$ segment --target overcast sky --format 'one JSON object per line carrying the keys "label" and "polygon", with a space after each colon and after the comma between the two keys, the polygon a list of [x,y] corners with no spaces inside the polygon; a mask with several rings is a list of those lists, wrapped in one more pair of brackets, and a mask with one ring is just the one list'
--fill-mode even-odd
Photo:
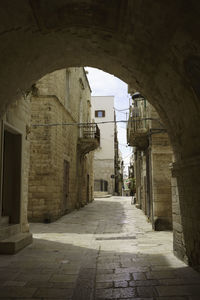
{"label": "overcast sky", "polygon": [[[120,110],[129,108],[129,100],[130,96],[128,93],[128,85],[116,77],[110,74],[104,72],[98,69],[86,67],[88,68],[85,68],[88,72],[87,76],[89,81],[92,92],[92,96],[104,96],[113,95],[115,100],[114,104],[115,108]],[[127,146],[126,135],[126,123],[117,123],[118,131],[118,135],[119,147],[122,154],[125,166],[127,167],[129,163],[129,159],[132,152],[132,148]],[[128,116],[128,110],[120,112],[116,110],[116,116],[117,120],[126,120]]]}

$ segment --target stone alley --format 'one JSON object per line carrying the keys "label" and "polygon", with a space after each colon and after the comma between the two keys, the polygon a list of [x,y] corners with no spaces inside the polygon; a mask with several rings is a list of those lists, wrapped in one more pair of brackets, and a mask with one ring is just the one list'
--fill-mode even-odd
{"label": "stone alley", "polygon": [[30,225],[34,239],[33,243],[20,252],[14,255],[0,255],[0,299],[44,299],[70,299],[74,300],[127,299],[148,300],[146,299],[200,300],[200,275],[175,257],[172,251],[173,238],[171,232],[154,232],[141,211],[131,204],[130,197],[112,197],[98,199],[81,209],[64,216],[54,223],[46,224],[36,223]]}

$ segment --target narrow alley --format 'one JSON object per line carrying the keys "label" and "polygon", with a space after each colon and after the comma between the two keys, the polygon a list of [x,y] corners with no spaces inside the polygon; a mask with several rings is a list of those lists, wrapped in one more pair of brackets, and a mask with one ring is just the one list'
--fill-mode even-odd
{"label": "narrow alley", "polygon": [[31,230],[35,241],[25,249],[14,255],[0,255],[0,299],[38,299],[42,300],[47,299],[97,300],[104,299],[148,299],[198,300],[200,293],[200,275],[175,257],[172,251],[173,236],[171,232],[154,232],[141,211],[131,204],[130,197],[113,197],[98,199],[84,207],[65,216],[53,223],[48,224],[36,223],[31,225]]}

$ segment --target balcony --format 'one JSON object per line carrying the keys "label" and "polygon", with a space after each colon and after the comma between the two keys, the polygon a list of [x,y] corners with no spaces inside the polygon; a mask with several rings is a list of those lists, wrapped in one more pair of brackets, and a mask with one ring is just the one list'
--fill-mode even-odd
{"label": "balcony", "polygon": [[148,131],[146,123],[145,116],[141,110],[137,107],[131,107],[130,110],[129,114],[129,118],[127,126],[127,141],[129,145],[129,146],[136,147],[140,150],[145,150],[148,146]]}
{"label": "balcony", "polygon": [[80,135],[79,139],[78,140],[78,149],[80,152],[80,153],[84,155],[98,148],[100,144],[100,131],[98,126],[94,123],[87,123],[89,124],[79,125]]}

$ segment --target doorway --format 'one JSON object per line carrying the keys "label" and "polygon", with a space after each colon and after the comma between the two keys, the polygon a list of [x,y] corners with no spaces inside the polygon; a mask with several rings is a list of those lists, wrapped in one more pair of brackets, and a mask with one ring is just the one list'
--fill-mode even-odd
{"label": "doorway", "polygon": [[1,218],[7,218],[7,222],[10,224],[20,224],[20,216],[21,182],[21,164],[22,142],[22,135],[5,125],[3,132],[3,142],[2,171],[2,190],[1,213]]}
{"label": "doorway", "polygon": [[64,160],[64,164],[63,181],[63,210],[62,208],[63,214],[67,212],[68,208],[69,196],[69,162],[66,160]]}

